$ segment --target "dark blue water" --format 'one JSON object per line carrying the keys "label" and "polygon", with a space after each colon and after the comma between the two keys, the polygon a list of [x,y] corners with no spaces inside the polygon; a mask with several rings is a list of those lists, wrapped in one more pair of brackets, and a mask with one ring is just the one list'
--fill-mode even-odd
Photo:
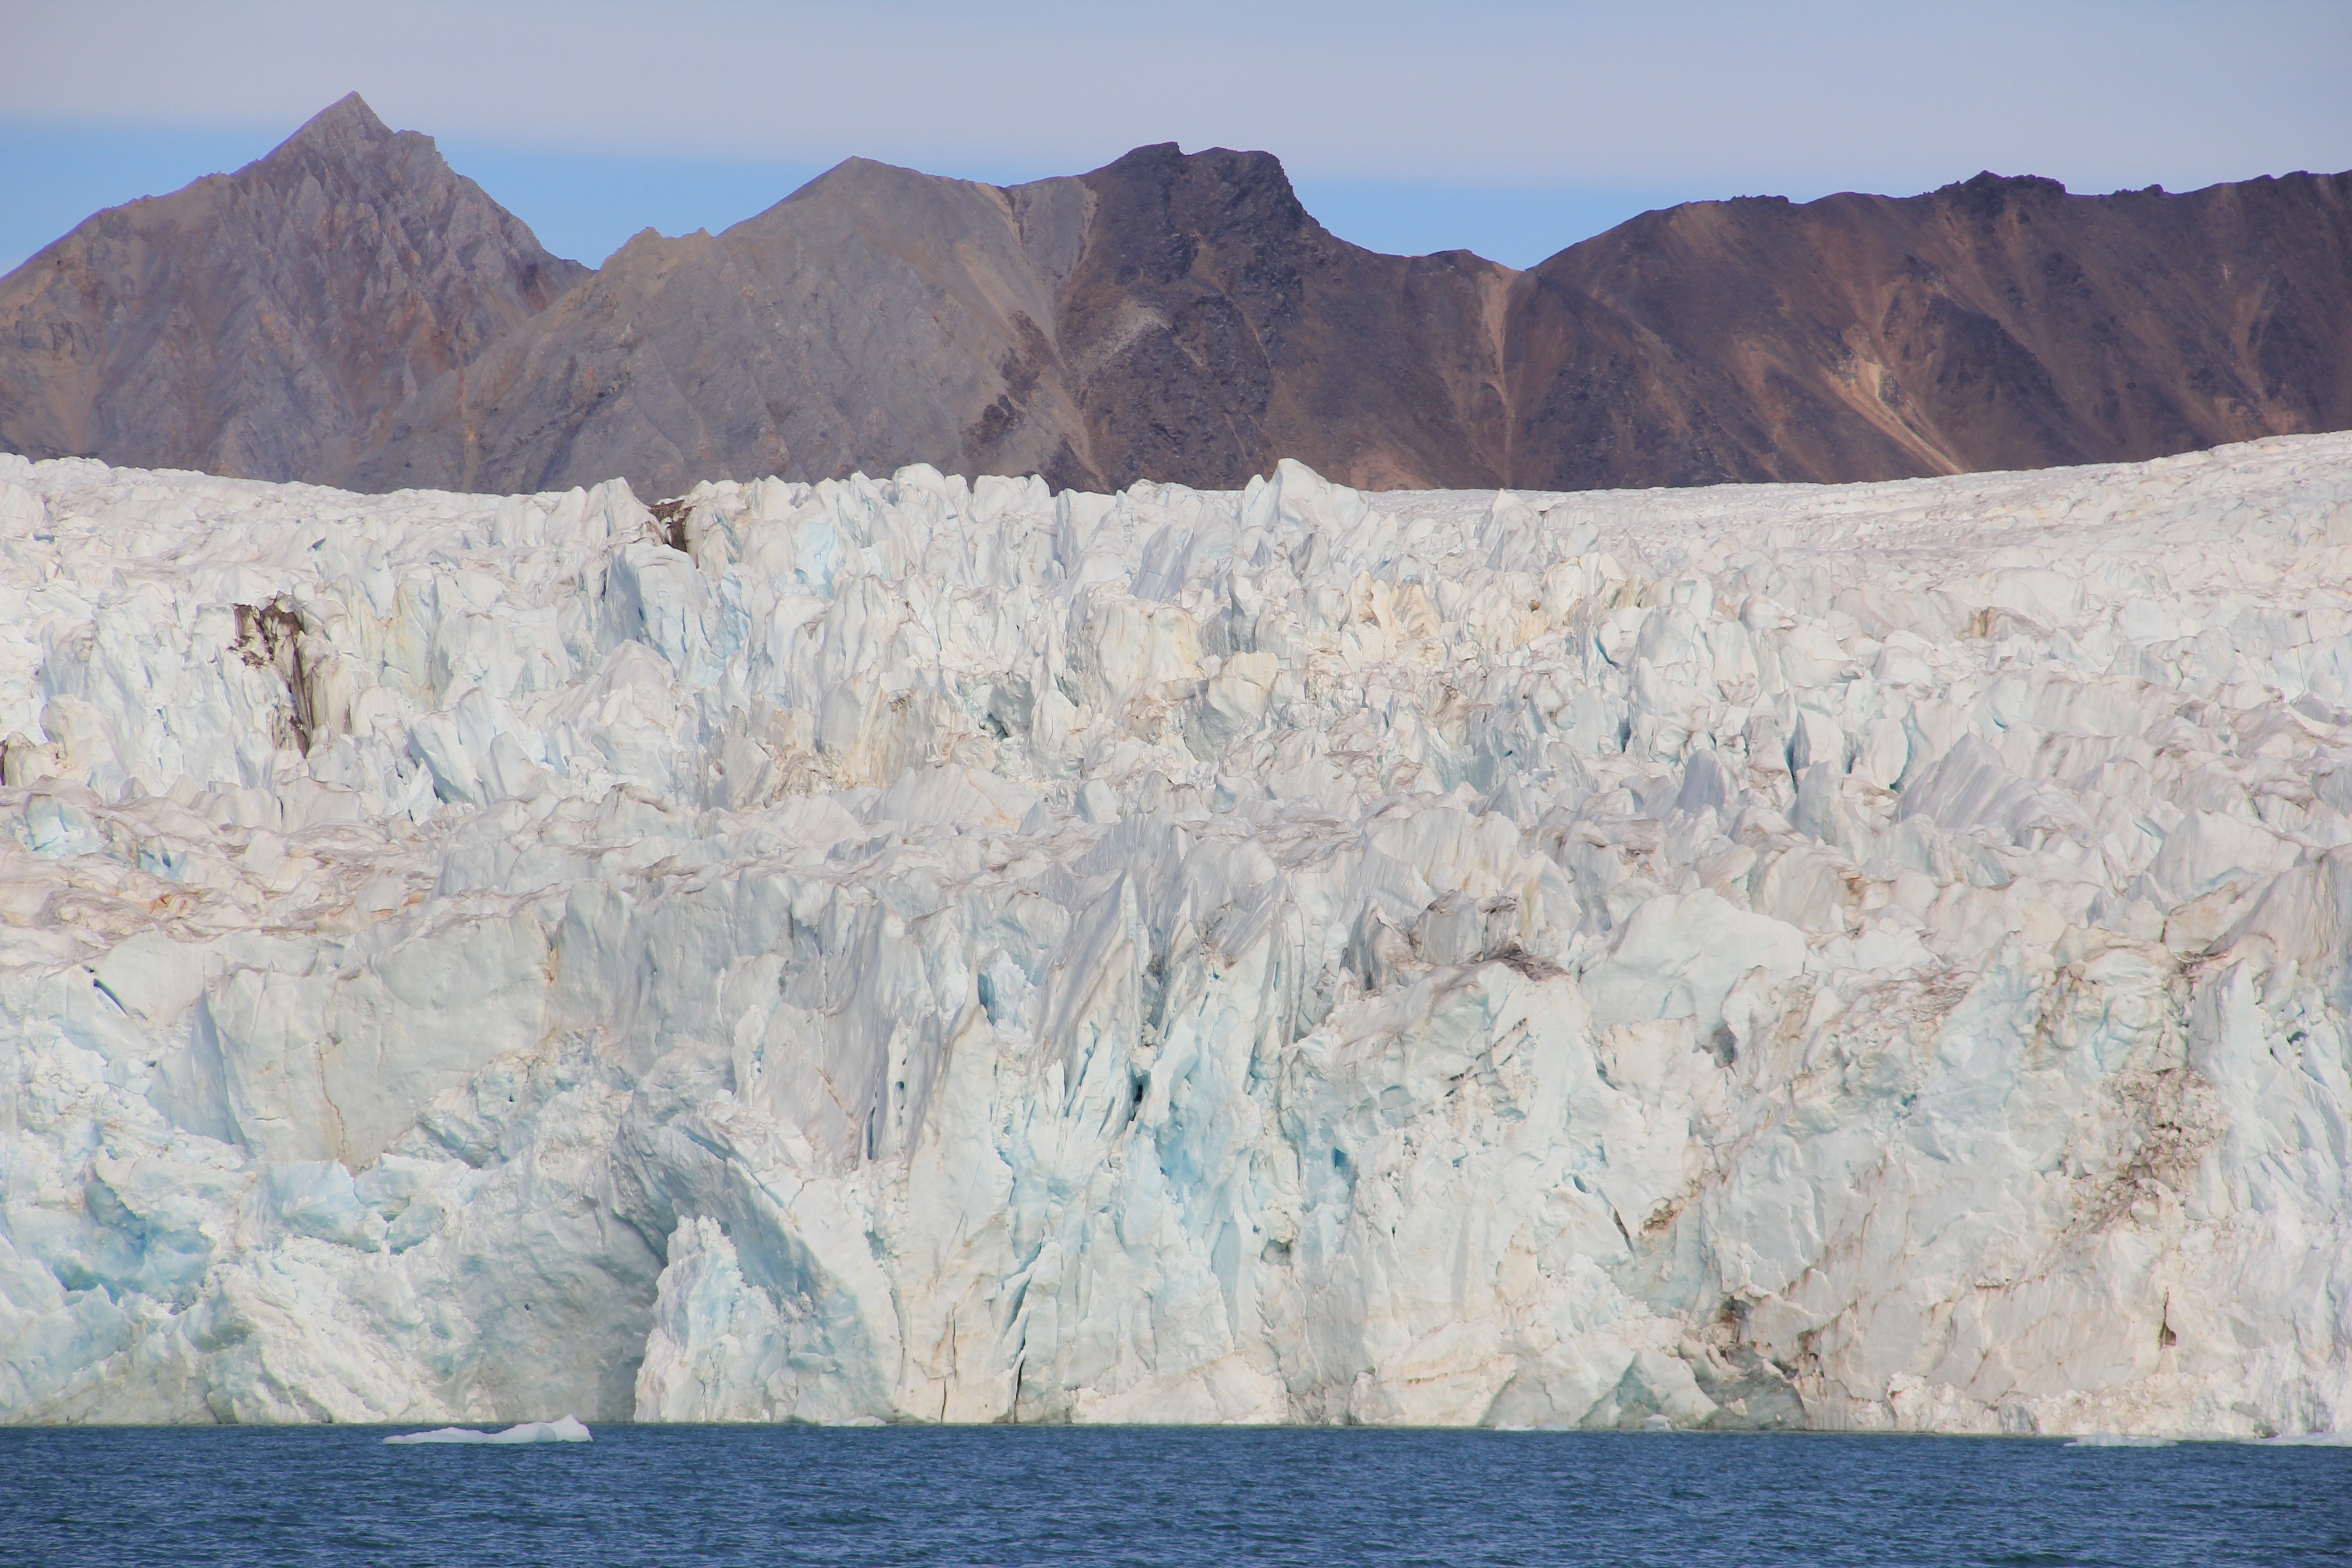
{"label": "dark blue water", "polygon": [[1316,1429],[611,1427],[588,1445],[385,1447],[381,1432],[357,1428],[0,1430],[0,1561],[41,1564],[2352,1564],[2352,1450],[2190,1444],[2164,1448],[2072,1448],[2054,1442],[1822,1436],[1549,1434]]}

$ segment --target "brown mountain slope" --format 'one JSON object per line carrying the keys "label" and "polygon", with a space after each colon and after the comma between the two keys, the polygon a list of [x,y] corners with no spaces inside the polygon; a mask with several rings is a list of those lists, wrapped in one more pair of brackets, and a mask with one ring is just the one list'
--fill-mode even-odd
{"label": "brown mountain slope", "polygon": [[1044,471],[1065,484],[1090,478],[1069,448],[1083,432],[1061,384],[1052,338],[1055,291],[1080,247],[1089,197],[1076,180],[1052,180],[1008,190],[851,159],[764,212],[716,236],[641,233],[554,308],[514,331],[463,373],[446,375],[404,404],[373,449],[342,477],[366,489],[421,485],[504,490],[567,486],[623,475],[644,494],[672,493],[702,478],[829,477],[926,461],[965,471]]}
{"label": "brown mountain slope", "polygon": [[1059,343],[1077,374],[1074,390],[1086,419],[1087,461],[1113,487],[1144,478],[1235,488],[1286,455],[1351,483],[1373,487],[1495,484],[1501,481],[1500,315],[1512,271],[1462,250],[1413,258],[1381,255],[1336,238],[1307,215],[1273,156],[1213,149],[1187,157],[1173,143],[1139,149],[1079,179],[1095,199],[1083,253],[1059,299]]}
{"label": "brown mountain slope", "polygon": [[449,169],[425,136],[391,132],[355,94],[324,110],[273,152],[240,171],[99,213],[0,280],[0,444],[32,456],[92,455],[118,463],[201,468],[275,479],[331,478],[397,402],[543,308],[587,269],[544,251],[527,227]]}
{"label": "brown mountain slope", "polygon": [[2053,181],[1982,176],[1916,198],[1843,195],[1799,206],[1774,198],[1699,203],[1646,215],[1554,257],[1520,279],[1507,327],[1513,411],[1508,465],[1514,482],[1549,489],[1770,479],[1842,480],[2146,458],[2235,439],[2352,426],[2352,174],[2263,179],[2180,195],[2069,195]]}
{"label": "brown mountain slope", "polygon": [[1187,157],[1171,145],[1141,149],[1091,174],[1003,189],[854,159],[719,237],[641,235],[557,306],[400,407],[377,446],[342,477],[363,489],[429,484],[506,490],[585,482],[619,473],[646,493],[670,493],[703,478],[822,478],[924,461],[961,473],[1041,471],[1057,484],[1118,487],[1145,477],[1235,486],[1287,455],[1370,485],[1496,483],[1501,431],[1497,323],[1510,272],[1463,252],[1420,259],[1381,256],[1334,238],[1303,211],[1273,157],[1216,150]]}
{"label": "brown mountain slope", "polygon": [[461,489],[544,489],[625,475],[645,494],[668,494],[702,478],[822,477],[925,462],[1081,478],[1066,450],[1078,423],[1049,373],[1055,284],[1077,253],[1087,194],[1067,178],[1007,191],[855,158],[725,233],[667,239],[647,229],[614,254],[599,273],[459,374],[449,374],[401,406],[383,437],[343,479],[367,489],[434,483]]}
{"label": "brown mountain slope", "polygon": [[585,281],[413,133],[392,133],[353,96],[247,169],[97,216],[0,282],[0,447],[355,486],[530,489],[625,477],[644,493],[674,493],[704,478],[823,478],[925,461],[961,473],[1041,471],[1056,485],[1122,486],[1139,478],[1230,487],[1290,456],[1354,484],[1574,488],[1773,479],[1843,480],[2152,456],[2237,438],[2352,426],[2352,173],[2084,198],[2048,181],[1983,176],[1921,196],[1704,202],[1645,215],[1518,274],[1467,253],[1388,257],[1338,240],[1307,214],[1269,154],[1147,146],[1089,174],[1003,189],[853,159],[721,235],[639,235]]}

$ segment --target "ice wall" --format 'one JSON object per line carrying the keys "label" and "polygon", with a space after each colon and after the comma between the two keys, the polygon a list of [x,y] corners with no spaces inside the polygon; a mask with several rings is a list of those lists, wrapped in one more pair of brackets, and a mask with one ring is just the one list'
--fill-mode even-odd
{"label": "ice wall", "polygon": [[387,496],[0,458],[0,1415],[18,1421],[686,1419],[1319,1421],[2300,1433],[2351,1426],[2352,436],[2284,439],[2137,466],[1874,485],[1557,496],[1349,492],[1291,464],[1244,493],[1049,494],[1034,480],[719,484],[656,517],[619,486],[541,497]]}

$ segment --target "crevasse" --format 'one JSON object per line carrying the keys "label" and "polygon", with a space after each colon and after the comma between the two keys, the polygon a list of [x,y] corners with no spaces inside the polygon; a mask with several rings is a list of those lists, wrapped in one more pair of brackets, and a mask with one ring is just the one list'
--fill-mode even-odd
{"label": "crevasse", "polygon": [[1238,495],[1144,484],[1112,497],[908,469],[883,482],[705,484],[656,518],[621,486],[524,498],[340,491],[0,457],[0,1405],[10,1421],[1139,1420],[1845,1426],[2135,1434],[2322,1432],[2351,1425],[2352,437],[2332,435],[2116,467],[1868,485],[1568,495],[1350,492],[1290,463]]}

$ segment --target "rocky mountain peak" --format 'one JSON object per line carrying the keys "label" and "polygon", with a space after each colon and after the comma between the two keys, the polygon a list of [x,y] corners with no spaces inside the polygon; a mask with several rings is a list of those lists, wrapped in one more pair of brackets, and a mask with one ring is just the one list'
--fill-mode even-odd
{"label": "rocky mountain peak", "polygon": [[1984,170],[1971,178],[1942,186],[1934,193],[1934,197],[1949,203],[1959,210],[1992,215],[2023,204],[2046,202],[2067,195],[2065,184],[2054,179],[2035,175],[2004,176]]}
{"label": "rocky mountain peak", "polygon": [[354,92],[238,172],[96,216],[0,283],[0,448],[385,489],[572,486],[619,476],[656,495],[714,478],[824,479],[923,462],[966,474],[1040,472],[1058,485],[1121,488],[1138,479],[1235,487],[1292,457],[1355,485],[1582,489],[1758,479],[1850,480],[2160,456],[2217,442],[2352,425],[2352,174],[2294,175],[2173,195],[2070,195],[2057,180],[1983,172],[1920,195],[1745,196],[1649,212],[1516,273],[1466,251],[1385,257],[1337,237],[1306,209],[1279,159],[1265,152],[1146,143],[1088,173],[1003,188],[853,156],[723,233],[635,237],[563,310],[550,309],[586,270],[555,256],[415,132],[393,130]]}
{"label": "rocky mountain peak", "polygon": [[270,153],[261,162],[289,161],[307,155],[347,156],[356,152],[378,150],[399,135],[383,121],[356,90],[320,110]]}
{"label": "rocky mountain peak", "polygon": [[1082,178],[1103,197],[1158,205],[1174,226],[1202,233],[1290,233],[1316,223],[1298,199],[1281,161],[1269,153],[1213,147],[1186,155],[1175,142],[1141,146]]}
{"label": "rocky mountain peak", "polygon": [[391,130],[355,92],[331,105],[266,156],[229,175],[205,178],[170,195],[100,212],[0,282],[0,445],[34,456],[82,455],[273,479],[323,479],[340,472],[396,404],[551,303],[587,269],[545,251],[527,226],[449,167],[427,136]]}

